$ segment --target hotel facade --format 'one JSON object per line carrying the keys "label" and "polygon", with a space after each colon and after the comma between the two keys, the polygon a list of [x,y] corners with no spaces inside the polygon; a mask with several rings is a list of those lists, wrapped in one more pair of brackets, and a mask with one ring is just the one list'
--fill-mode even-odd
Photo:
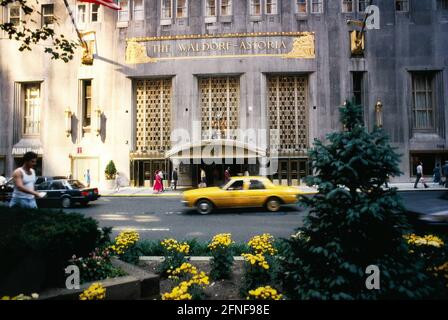
{"label": "hotel facade", "polygon": [[[310,171],[306,153],[316,139],[325,139],[326,134],[341,129],[338,110],[345,100],[354,100],[363,106],[365,123],[368,129],[381,124],[402,157],[401,176],[394,181],[409,181],[413,178],[417,161],[423,161],[425,175],[431,175],[435,165],[448,159],[446,128],[448,124],[448,0],[373,1],[378,8],[379,29],[368,29],[361,33],[356,21],[362,21],[369,1],[351,0],[119,0],[122,10],[118,12],[88,3],[69,1],[76,22],[88,49],[78,48],[75,58],[67,63],[50,59],[41,46],[35,46],[31,52],[19,52],[17,43],[0,33],[0,174],[10,175],[26,151],[33,150],[39,155],[38,173],[47,176],[62,175],[84,180],[86,172],[90,172],[91,184],[106,186],[104,171],[109,161],[113,160],[125,184],[133,186],[150,186],[156,169],[169,173],[178,167],[179,185],[196,186],[203,167],[209,185],[222,183],[225,168],[230,167],[231,174],[266,174],[279,184],[298,185]],[[56,31],[76,40],[76,32],[63,1],[41,0],[34,22],[52,24]],[[16,7],[1,8],[0,19],[20,25],[22,14]],[[278,170],[262,171],[267,158]]]}

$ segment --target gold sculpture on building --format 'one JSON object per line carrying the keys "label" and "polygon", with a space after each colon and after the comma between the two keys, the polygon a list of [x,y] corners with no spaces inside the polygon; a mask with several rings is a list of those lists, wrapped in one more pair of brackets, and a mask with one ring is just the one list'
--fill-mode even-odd
{"label": "gold sculpture on building", "polygon": [[133,64],[152,63],[157,61],[157,59],[149,57],[147,54],[147,52],[146,48],[144,44],[141,44],[135,41],[128,41],[127,44],[126,49],[125,60],[127,64]]}
{"label": "gold sculpture on building", "polygon": [[291,51],[284,55],[283,54],[283,58],[296,58],[294,59],[300,58],[311,59],[315,58],[315,49],[314,34],[310,32],[305,32],[294,39],[293,43],[293,47]]}

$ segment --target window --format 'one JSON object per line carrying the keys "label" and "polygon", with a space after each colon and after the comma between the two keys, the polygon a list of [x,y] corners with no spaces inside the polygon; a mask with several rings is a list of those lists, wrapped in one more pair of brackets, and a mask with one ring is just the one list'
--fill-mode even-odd
{"label": "window", "polygon": [[210,17],[215,16],[216,16],[216,0],[206,0],[206,16]]}
{"label": "window", "polygon": [[36,135],[40,134],[40,107],[41,103],[40,94],[40,84],[33,83],[35,84],[24,84],[24,128],[23,133],[26,135]]}
{"label": "window", "polygon": [[354,12],[354,0],[343,0],[342,3],[342,11],[345,13],[350,13]]}
{"label": "window", "polygon": [[448,10],[448,0],[437,0],[437,9],[440,10]]}
{"label": "window", "polygon": [[257,180],[250,180],[249,190],[260,190],[265,189],[265,187],[263,183],[261,181]]}
{"label": "window", "polygon": [[266,14],[277,14],[277,0],[265,0],[266,2]]}
{"label": "window", "polygon": [[358,0],[358,11],[362,13],[363,11],[364,13],[369,3],[369,0]]}
{"label": "window", "polygon": [[307,12],[307,0],[296,0],[296,9],[298,14],[306,14]]}
{"label": "window", "polygon": [[54,23],[54,5],[52,4],[48,4],[46,5],[42,5],[41,10],[42,19],[41,17],[42,25],[42,26],[51,25],[55,24]]}
{"label": "window", "polygon": [[143,0],[134,0],[133,5],[134,3],[133,10],[133,19],[136,20],[144,20],[144,5]]}
{"label": "window", "polygon": [[188,17],[188,1],[186,0],[177,0],[177,10],[176,17],[179,18],[184,18]]}
{"label": "window", "polygon": [[227,189],[228,190],[243,190],[243,182],[245,181],[241,180],[236,180],[235,182],[230,185]]}
{"label": "window", "polygon": [[251,0],[250,4],[251,4],[250,10],[250,14],[253,15],[260,15],[262,14],[261,9],[261,0]]}
{"label": "window", "polygon": [[97,4],[92,4],[91,7],[91,22],[99,22],[99,12],[100,6]]}
{"label": "window", "polygon": [[396,0],[395,3],[396,7],[396,11],[401,12],[407,12],[409,9],[409,0]]}
{"label": "window", "polygon": [[354,99],[354,103],[357,105],[362,105],[363,103],[363,95],[364,97],[363,90],[363,80],[364,72],[352,72],[352,86],[353,90],[352,94]]}
{"label": "window", "polygon": [[76,22],[81,23],[86,23],[87,5],[83,4],[78,4],[77,10],[78,10],[77,19],[78,21]]}
{"label": "window", "polygon": [[49,188],[50,182],[46,182],[38,183],[37,179],[36,182],[36,189],[39,190],[49,190]]}
{"label": "window", "polygon": [[166,20],[167,19],[171,19],[172,17],[172,0],[162,0],[162,14],[161,18]]}
{"label": "window", "polygon": [[90,80],[83,80],[81,81],[82,85],[82,103],[83,123],[83,127],[88,127],[91,125],[92,107],[92,81]]}
{"label": "window", "polygon": [[227,16],[232,15],[232,0],[221,0],[221,15],[223,16]]}
{"label": "window", "polygon": [[311,0],[311,12],[314,13],[322,13],[323,11],[323,5],[322,0]]}
{"label": "window", "polygon": [[129,21],[130,18],[129,13],[129,0],[120,0],[119,3],[121,10],[118,11],[118,21],[122,22],[127,21]]}
{"label": "window", "polygon": [[61,181],[56,181],[51,184],[51,190],[65,190],[66,188]]}
{"label": "window", "polygon": [[412,105],[413,125],[413,129],[430,130],[434,129],[434,92],[433,88],[434,82],[434,73],[418,72],[412,74],[412,95],[413,101]]}
{"label": "window", "polygon": [[9,8],[9,23],[11,23],[16,27],[20,26],[21,24],[21,8],[18,6],[13,6]]}

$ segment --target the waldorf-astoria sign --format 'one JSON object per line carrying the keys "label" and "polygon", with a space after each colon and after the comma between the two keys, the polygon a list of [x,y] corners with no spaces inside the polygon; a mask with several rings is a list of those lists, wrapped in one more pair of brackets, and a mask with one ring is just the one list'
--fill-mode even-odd
{"label": "the waldorf-astoria sign", "polygon": [[314,33],[310,32],[272,32],[268,33],[254,33],[214,35],[185,35],[154,37],[136,38],[127,39],[126,56],[126,63],[131,64],[152,63],[167,60],[194,59],[225,58],[258,57],[262,56],[269,57],[276,57],[288,59],[311,59],[315,58],[315,48]]}

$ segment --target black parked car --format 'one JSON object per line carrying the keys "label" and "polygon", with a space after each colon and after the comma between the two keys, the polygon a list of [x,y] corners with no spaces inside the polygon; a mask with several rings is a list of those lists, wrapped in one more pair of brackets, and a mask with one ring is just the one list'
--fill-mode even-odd
{"label": "black parked car", "polygon": [[44,182],[53,181],[51,180],[56,180],[67,179],[67,177],[61,176],[37,176],[35,184],[36,186]]}
{"label": "black parked car", "polygon": [[37,203],[39,207],[47,205],[59,205],[66,209],[77,203],[81,204],[82,206],[86,206],[91,201],[97,200],[100,196],[97,188],[88,188],[77,180],[58,179],[60,180],[53,180],[44,182],[36,186],[36,191],[45,192],[46,196],[43,198],[36,199]]}

